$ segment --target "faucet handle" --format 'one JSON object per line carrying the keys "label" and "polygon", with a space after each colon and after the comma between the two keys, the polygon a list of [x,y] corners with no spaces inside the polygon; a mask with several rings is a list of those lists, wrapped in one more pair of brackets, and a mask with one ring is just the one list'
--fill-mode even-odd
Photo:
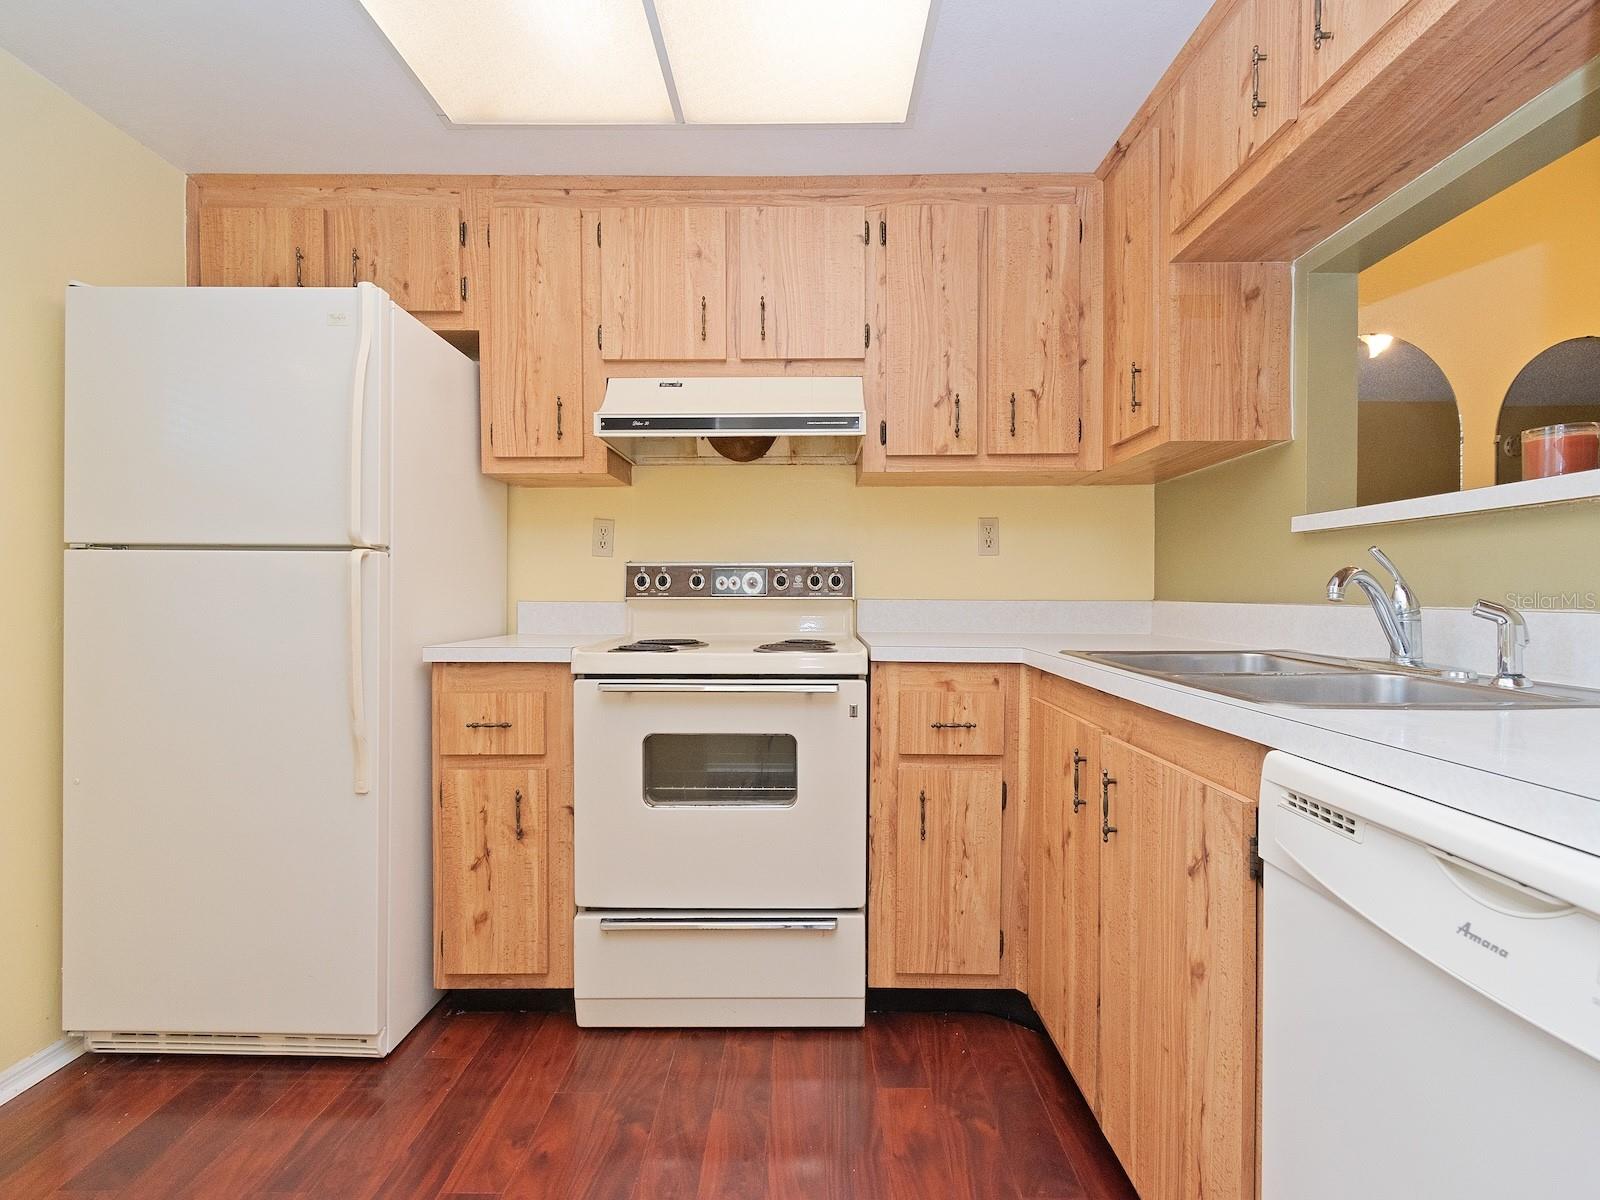
{"label": "faucet handle", "polygon": [[1376,545],[1371,545],[1368,552],[1393,579],[1393,600],[1397,610],[1404,613],[1420,612],[1422,606],[1420,600],[1411,588],[1394,562]]}

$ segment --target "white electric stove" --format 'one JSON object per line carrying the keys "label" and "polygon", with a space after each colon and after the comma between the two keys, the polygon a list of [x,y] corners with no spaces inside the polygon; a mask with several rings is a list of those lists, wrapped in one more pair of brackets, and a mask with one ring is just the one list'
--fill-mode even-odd
{"label": "white electric stove", "polygon": [[844,563],[652,563],[627,566],[628,635],[575,650],[575,989],[580,1025],[860,1025],[864,1017],[865,969],[867,651],[854,634],[853,567]]}

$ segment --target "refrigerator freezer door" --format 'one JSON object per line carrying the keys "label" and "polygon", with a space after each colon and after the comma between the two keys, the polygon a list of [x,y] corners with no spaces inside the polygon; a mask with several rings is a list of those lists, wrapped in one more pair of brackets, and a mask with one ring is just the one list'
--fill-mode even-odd
{"label": "refrigerator freezer door", "polygon": [[[381,624],[387,610],[387,555],[341,551],[131,550],[67,550],[65,557],[63,1019],[69,1030],[153,1033],[373,1036],[383,1029],[385,799],[387,782]],[[351,668],[359,661],[365,708],[369,790],[359,791]],[[362,630],[360,655],[351,654],[353,628]]]}
{"label": "refrigerator freezer door", "polygon": [[385,463],[387,424],[386,344],[393,303],[371,284],[355,288],[69,288],[67,296],[65,541],[71,544],[296,546],[387,545]]}

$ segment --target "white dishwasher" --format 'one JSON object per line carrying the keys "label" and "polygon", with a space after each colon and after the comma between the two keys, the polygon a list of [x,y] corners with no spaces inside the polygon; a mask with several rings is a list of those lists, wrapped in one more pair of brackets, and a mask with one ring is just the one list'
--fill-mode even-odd
{"label": "white dishwasher", "polygon": [[1262,960],[1262,1200],[1505,1200],[1595,1200],[1600,1191],[1600,859],[1417,797],[1274,751],[1265,761],[1260,811],[1260,850],[1265,866]]}

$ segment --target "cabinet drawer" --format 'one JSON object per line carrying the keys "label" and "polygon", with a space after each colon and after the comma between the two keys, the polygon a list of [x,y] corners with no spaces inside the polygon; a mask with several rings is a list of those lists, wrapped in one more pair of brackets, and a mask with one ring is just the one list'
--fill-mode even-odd
{"label": "cabinet drawer", "polygon": [[439,697],[438,722],[439,753],[444,756],[459,755],[541,755],[545,753],[545,696],[538,691],[486,691],[482,692],[447,692]]}
{"label": "cabinet drawer", "polygon": [[1005,705],[999,679],[991,674],[982,676],[947,678],[925,685],[911,683],[900,688],[898,700],[898,752],[903,755],[965,755],[998,756],[1005,752]]}

